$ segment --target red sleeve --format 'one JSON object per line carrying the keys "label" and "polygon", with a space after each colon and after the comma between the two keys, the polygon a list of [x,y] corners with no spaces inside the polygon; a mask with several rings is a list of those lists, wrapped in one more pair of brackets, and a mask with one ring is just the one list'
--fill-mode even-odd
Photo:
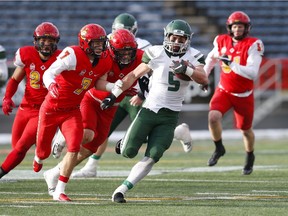
{"label": "red sleeve", "polygon": [[15,93],[16,93],[19,83],[20,82],[18,82],[12,77],[11,77],[8,82],[6,88],[5,96],[4,97],[8,98],[12,98]]}

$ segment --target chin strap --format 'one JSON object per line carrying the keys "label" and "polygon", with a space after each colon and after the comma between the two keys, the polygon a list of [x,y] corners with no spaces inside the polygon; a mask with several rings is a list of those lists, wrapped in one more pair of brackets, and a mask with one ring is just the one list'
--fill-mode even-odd
{"label": "chin strap", "polygon": [[98,64],[99,60],[99,57],[95,57],[92,64],[92,67],[94,67]]}

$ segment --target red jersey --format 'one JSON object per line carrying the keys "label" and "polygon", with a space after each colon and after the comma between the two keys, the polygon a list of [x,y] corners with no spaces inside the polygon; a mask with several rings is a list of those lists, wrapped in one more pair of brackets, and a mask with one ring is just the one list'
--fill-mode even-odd
{"label": "red jersey", "polygon": [[[224,35],[219,35],[216,40],[218,47],[219,56],[224,54],[228,55],[230,59],[234,62],[244,66],[247,64],[247,60],[249,53],[251,56],[251,52],[258,52],[262,55],[263,52],[262,47],[262,43],[259,39],[251,37],[247,37],[239,41],[234,46],[231,36],[226,34]],[[241,93],[251,91],[253,88],[254,84],[253,80],[244,77],[239,75],[232,71],[230,67],[222,63],[221,66],[220,84],[223,88],[229,92],[236,93]],[[255,49],[250,48],[255,45]]]}
{"label": "red jersey", "polygon": [[[56,75],[55,80],[59,87],[59,98],[54,98],[49,94],[47,94],[46,99],[54,108],[68,108],[75,107],[79,106],[82,99],[86,91],[95,86],[96,81],[107,72],[111,70],[112,64],[112,59],[106,52],[103,56],[93,68],[93,66],[85,52],[78,46],[72,46],[64,49],[57,59],[53,64],[46,72]],[[64,71],[53,71],[54,68],[59,68]],[[46,83],[44,77],[44,83]]]}
{"label": "red jersey", "polygon": [[[113,60],[113,65],[111,69],[108,73],[107,80],[108,81],[112,83],[114,83],[118,80],[123,78],[125,76],[130,72],[136,68],[141,62],[142,56],[144,52],[143,50],[137,49],[136,56],[135,60],[133,62],[126,66],[122,68],[119,67],[119,64],[114,61]],[[104,98],[108,96],[110,92],[97,90],[97,89],[94,88],[89,90],[89,94],[98,99],[102,101]],[[122,101],[125,96],[125,92],[123,92],[116,100],[116,102],[118,102]],[[132,88],[137,84],[137,80],[131,87]],[[127,92],[129,90],[128,88]]]}
{"label": "red jersey", "polygon": [[19,48],[15,54],[14,63],[15,66],[23,67],[25,71],[26,75],[26,83],[24,96],[21,103],[23,105],[27,105],[34,106],[32,105],[40,106],[48,92],[46,87],[44,86],[43,79],[43,75],[44,73],[56,59],[56,57],[60,54],[61,50],[56,50],[50,58],[45,62],[40,59],[38,51],[36,50],[34,46],[24,46],[26,47]]}

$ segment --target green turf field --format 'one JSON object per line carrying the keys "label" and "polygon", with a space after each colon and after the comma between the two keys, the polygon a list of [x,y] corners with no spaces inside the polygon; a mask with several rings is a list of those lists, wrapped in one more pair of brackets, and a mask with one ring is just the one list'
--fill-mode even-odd
{"label": "green turf field", "polygon": [[[252,215],[270,216],[287,215],[288,207],[288,190],[287,186],[288,172],[288,145],[287,140],[264,140],[256,140],[256,158],[254,172],[249,176],[242,176],[241,172],[244,161],[243,145],[241,141],[231,141],[225,140],[226,154],[215,167],[207,167],[206,162],[215,148],[209,140],[194,141],[194,150],[190,153],[184,153],[180,144],[175,142],[162,159],[154,168],[152,173],[126,194],[127,203],[123,204],[111,203],[111,196],[114,190],[126,177],[130,169],[142,156],[143,150],[137,158],[130,160],[117,155],[113,151],[113,143],[101,160],[97,178],[89,179],[71,179],[66,188],[66,192],[74,202],[68,203],[60,203],[52,200],[48,194],[46,184],[42,176],[43,172],[37,173],[32,172],[32,159],[34,155],[33,147],[21,165],[0,180],[0,215],[89,215],[102,216],[135,215],[139,216],[156,215],[166,216],[173,215],[182,216],[201,215],[205,216],[210,215],[241,215],[245,216]],[[45,161],[43,171],[55,165],[58,161],[51,157]],[[0,146],[0,159],[2,163],[10,146]],[[76,168],[80,169],[83,165]]]}

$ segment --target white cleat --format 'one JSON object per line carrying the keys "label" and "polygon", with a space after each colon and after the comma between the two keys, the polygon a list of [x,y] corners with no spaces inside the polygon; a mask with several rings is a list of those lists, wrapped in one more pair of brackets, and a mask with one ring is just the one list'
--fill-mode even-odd
{"label": "white cleat", "polygon": [[52,154],[55,159],[61,158],[60,157],[62,152],[66,144],[65,139],[61,131],[59,129],[58,131],[53,142],[52,147]]}
{"label": "white cleat", "polygon": [[60,157],[65,146],[65,145],[62,144],[57,142],[54,142],[52,148],[52,154],[55,159],[61,158]]}
{"label": "white cleat", "polygon": [[53,194],[57,185],[59,176],[60,176],[60,172],[58,168],[58,170],[54,168],[53,168],[49,170],[48,170],[43,173],[44,178],[48,187],[48,194],[51,196],[53,196]]}
{"label": "white cleat", "polygon": [[182,145],[184,152],[188,153],[191,152],[193,146],[192,143],[192,138],[190,132],[189,126],[185,123],[183,123],[179,125],[175,128],[174,134],[174,138],[178,140],[179,140]]}
{"label": "white cleat", "polygon": [[71,176],[73,177],[71,178],[93,178],[97,176],[97,172],[96,168],[95,170],[89,169],[91,170],[83,169],[78,170],[80,171],[73,172]]}
{"label": "white cleat", "polygon": [[192,151],[192,142],[188,142],[184,143],[181,139],[180,142],[182,145],[183,149],[185,153],[188,153]]}

